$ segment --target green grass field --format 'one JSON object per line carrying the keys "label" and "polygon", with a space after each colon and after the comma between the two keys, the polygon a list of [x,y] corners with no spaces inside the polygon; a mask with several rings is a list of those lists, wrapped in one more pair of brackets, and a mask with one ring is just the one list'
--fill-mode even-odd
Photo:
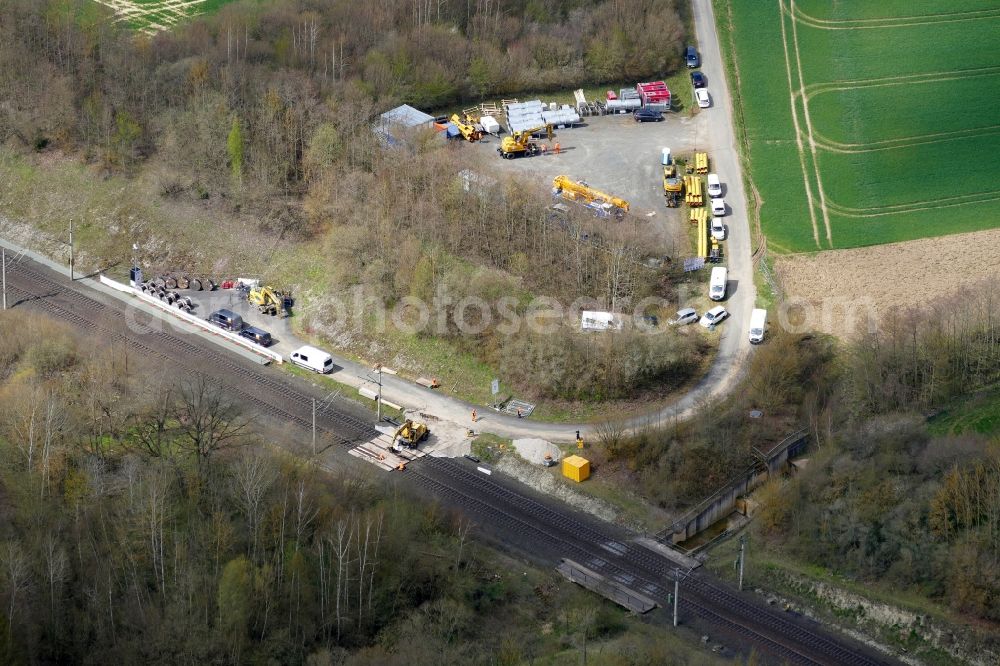
{"label": "green grass field", "polygon": [[216,10],[234,0],[92,0],[111,9],[118,20],[130,28],[150,33],[172,28],[185,19]]}
{"label": "green grass field", "polygon": [[739,107],[736,116],[746,140],[751,178],[761,197],[760,221],[772,252],[797,252],[870,245],[1000,226],[1000,52],[1000,8],[994,0],[885,0],[876,3],[863,0],[715,0],[716,13]]}

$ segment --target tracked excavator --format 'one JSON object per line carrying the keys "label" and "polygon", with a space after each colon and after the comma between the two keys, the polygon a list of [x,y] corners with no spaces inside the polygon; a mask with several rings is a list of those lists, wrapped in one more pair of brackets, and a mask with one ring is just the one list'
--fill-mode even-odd
{"label": "tracked excavator", "polygon": [[247,295],[248,301],[253,305],[257,307],[260,313],[275,316],[282,312],[286,311],[287,295],[268,286],[259,286],[250,289]]}
{"label": "tracked excavator", "polygon": [[475,127],[475,121],[466,113],[463,120],[457,113],[452,115],[450,120],[458,129],[464,139],[470,142],[477,142],[481,140],[483,134]]}
{"label": "tracked excavator", "polygon": [[393,441],[392,448],[396,451],[401,451],[403,447],[410,448],[416,448],[417,444],[426,439],[429,435],[429,430],[425,424],[415,422],[408,418],[395,432],[392,439]]}
{"label": "tracked excavator", "polygon": [[540,151],[540,147],[532,138],[534,134],[544,131],[549,141],[555,136],[551,124],[544,125],[516,132],[503,138],[500,145],[497,149],[498,154],[505,159],[511,159],[515,157],[537,155]]}
{"label": "tracked excavator", "polygon": [[621,198],[610,195],[591,187],[585,182],[571,180],[568,176],[560,175],[553,180],[553,193],[563,198],[578,202],[590,209],[597,215],[602,217],[613,216],[620,219],[629,209],[629,203]]}

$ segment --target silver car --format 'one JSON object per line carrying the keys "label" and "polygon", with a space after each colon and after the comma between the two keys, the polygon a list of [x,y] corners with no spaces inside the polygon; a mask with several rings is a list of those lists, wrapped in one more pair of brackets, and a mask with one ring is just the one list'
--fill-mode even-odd
{"label": "silver car", "polygon": [[674,318],[670,319],[668,323],[674,326],[684,325],[692,323],[698,320],[698,314],[694,308],[684,308],[677,311]]}
{"label": "silver car", "polygon": [[706,328],[712,328],[727,317],[729,313],[723,306],[716,306],[703,315],[700,320],[700,325]]}

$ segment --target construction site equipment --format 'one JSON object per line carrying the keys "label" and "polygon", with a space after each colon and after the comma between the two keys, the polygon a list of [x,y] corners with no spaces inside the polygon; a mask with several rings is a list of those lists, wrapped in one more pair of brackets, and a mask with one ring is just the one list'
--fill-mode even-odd
{"label": "construction site equipment", "polygon": [[721,246],[718,240],[712,237],[707,260],[711,263],[718,263],[722,261],[723,255]]}
{"label": "construction site equipment", "polygon": [[697,224],[707,222],[709,215],[709,211],[703,207],[701,208],[694,208],[690,209],[690,222],[693,224]]}
{"label": "construction site equipment", "polygon": [[394,433],[392,448],[398,452],[404,448],[416,448],[417,444],[426,439],[429,435],[429,430],[425,424],[415,422],[408,418]]}
{"label": "construction site equipment", "polygon": [[578,202],[592,210],[600,216],[613,215],[620,218],[629,210],[629,203],[622,199],[605,193],[591,187],[585,182],[572,181],[568,176],[560,175],[553,180],[553,194],[569,200]]}
{"label": "construction site equipment", "polygon": [[685,203],[692,207],[700,207],[704,205],[704,199],[702,183],[702,179],[698,176],[690,176],[684,176]]}
{"label": "construction site equipment", "polygon": [[707,215],[702,217],[698,220],[697,243],[697,257],[704,259],[708,257],[708,241],[709,235],[707,219]]}
{"label": "construction site equipment", "polygon": [[671,104],[671,94],[664,81],[653,81],[655,82],[638,83],[636,89],[644,107],[650,107],[662,111],[670,110]]}
{"label": "construction site equipment", "polygon": [[684,181],[677,172],[677,166],[671,163],[663,167],[663,188],[667,207],[678,207],[682,201],[684,189]]}
{"label": "construction site equipment", "polygon": [[694,154],[695,172],[698,174],[707,174],[709,170],[709,163],[708,154],[703,152],[699,152]]}
{"label": "construction site equipment", "polygon": [[250,289],[247,294],[248,301],[253,305],[257,307],[260,313],[274,316],[286,309],[286,295],[268,286],[259,286]]}
{"label": "construction site equipment", "polygon": [[482,136],[481,131],[476,128],[474,120],[470,119],[468,115],[465,115],[465,119],[461,118],[457,113],[452,115],[450,120],[458,129],[464,139],[470,142],[477,142],[481,140]]}
{"label": "construction site equipment", "polygon": [[588,460],[578,455],[572,455],[563,459],[562,464],[562,472],[564,476],[580,483],[590,477],[590,464]]}
{"label": "construction site equipment", "polygon": [[534,133],[545,132],[548,140],[551,141],[554,135],[551,123],[514,132],[509,136],[505,136],[497,150],[498,154],[505,159],[510,159],[521,156],[533,156],[541,152],[538,144],[532,140]]}
{"label": "construction site equipment", "polygon": [[556,463],[550,454],[545,454],[543,459],[543,463],[542,463],[544,467],[553,467]]}

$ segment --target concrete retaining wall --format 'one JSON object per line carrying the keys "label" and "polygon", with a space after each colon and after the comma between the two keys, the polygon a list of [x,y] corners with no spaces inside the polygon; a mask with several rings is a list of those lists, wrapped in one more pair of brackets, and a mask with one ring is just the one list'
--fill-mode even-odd
{"label": "concrete retaining wall", "polygon": [[[789,459],[804,450],[809,438],[804,430],[791,435],[770,450],[759,463],[753,465],[745,473],[733,480],[704,500],[671,525],[668,529],[658,534],[658,538],[675,544],[686,541],[733,512],[739,498],[765,483],[772,476],[780,474]],[[761,470],[761,462],[767,467]]]}

